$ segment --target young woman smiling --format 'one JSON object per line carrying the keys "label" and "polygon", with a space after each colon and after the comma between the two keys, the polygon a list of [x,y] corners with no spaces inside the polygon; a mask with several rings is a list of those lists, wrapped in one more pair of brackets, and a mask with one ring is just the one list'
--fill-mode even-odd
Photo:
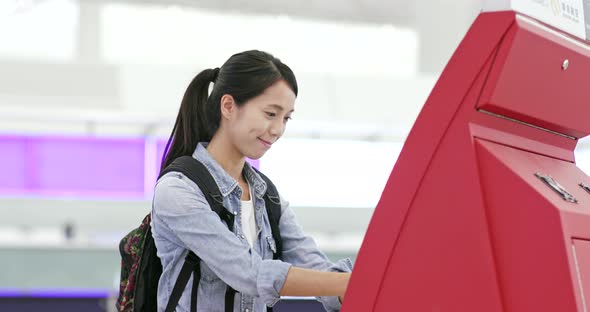
{"label": "young woman smiling", "polygon": [[[199,187],[181,173],[171,172],[161,177],[156,184],[152,213],[152,232],[163,268],[158,287],[158,310],[163,312],[188,251],[193,251],[201,260],[201,278],[198,288],[197,311],[224,311],[224,301],[228,287],[236,290],[233,311],[248,312],[261,312],[277,303],[281,296],[316,296],[328,311],[339,311],[353,265],[348,258],[333,263],[318,248],[313,240],[302,231],[289,204],[281,197],[281,216],[279,220],[279,231],[282,238],[282,257],[273,261],[275,245],[263,197],[268,187],[259,174],[246,162],[246,158],[257,159],[263,156],[282,135],[294,110],[298,88],[295,76],[289,67],[270,54],[260,51],[246,51],[232,56],[220,67],[201,71],[188,86],[162,162],[163,169],[179,156],[189,155],[204,164],[213,177],[223,196],[224,207],[236,216],[232,232],[211,209]],[[191,287],[186,287],[175,311],[190,311]]]}

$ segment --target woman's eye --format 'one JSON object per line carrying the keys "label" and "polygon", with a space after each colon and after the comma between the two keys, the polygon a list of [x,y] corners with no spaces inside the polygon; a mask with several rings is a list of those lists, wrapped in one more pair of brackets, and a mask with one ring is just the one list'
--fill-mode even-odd
{"label": "woman's eye", "polygon": [[290,116],[288,116],[284,118],[285,123],[286,122],[292,119]]}
{"label": "woman's eye", "polygon": [[266,115],[269,117],[275,117],[276,115],[276,113],[270,112],[266,112]]}

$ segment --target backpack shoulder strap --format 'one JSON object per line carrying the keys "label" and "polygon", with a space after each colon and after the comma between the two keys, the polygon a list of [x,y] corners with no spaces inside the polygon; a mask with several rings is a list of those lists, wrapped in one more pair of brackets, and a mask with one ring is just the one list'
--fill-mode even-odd
{"label": "backpack shoulder strap", "polygon": [[205,196],[212,210],[218,214],[222,220],[228,224],[230,231],[233,231],[234,217],[228,210],[223,207],[223,197],[214,179],[205,165],[191,156],[182,156],[177,158],[160,173],[160,178],[167,173],[172,172],[179,172],[185,175],[199,187]]}
{"label": "backpack shoulder strap", "polygon": [[[223,197],[214,179],[205,165],[191,156],[182,156],[177,158],[161,172],[159,178],[170,172],[179,172],[185,175],[199,187],[203,193],[212,210],[218,214],[221,219],[227,223],[230,231],[233,231],[234,215],[227,210],[223,205]],[[168,312],[174,311],[192,272],[194,272],[193,285],[191,300],[191,312],[196,312],[197,300],[197,291],[200,278],[200,259],[190,250],[177,280],[165,311]],[[226,311],[233,311],[235,290],[228,286],[226,292],[225,305]]]}
{"label": "backpack shoulder strap", "polygon": [[276,252],[273,257],[275,259],[280,259],[282,255],[282,239],[280,234],[279,223],[282,214],[280,198],[276,187],[268,177],[262,173],[256,168],[252,167],[263,179],[267,185],[267,189],[264,195],[266,209],[268,214],[273,238],[275,240],[276,248]]}
{"label": "backpack shoulder strap", "polygon": [[[280,234],[279,223],[282,213],[282,209],[279,195],[275,185],[267,176],[262,173],[256,168],[252,167],[263,179],[267,185],[267,189],[264,195],[265,203],[265,207],[268,215],[272,233],[273,239],[275,240],[276,248],[276,252],[272,255],[274,260],[281,259],[282,255],[282,239]],[[267,312],[272,312],[274,308],[270,307],[267,307]]]}

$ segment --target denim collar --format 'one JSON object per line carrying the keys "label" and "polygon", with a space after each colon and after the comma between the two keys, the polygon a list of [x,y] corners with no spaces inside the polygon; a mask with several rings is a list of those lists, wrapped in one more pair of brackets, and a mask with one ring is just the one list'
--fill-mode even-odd
{"label": "denim collar", "polygon": [[[192,156],[205,165],[210,172],[216,183],[223,197],[227,197],[238,186],[238,182],[226,172],[216,160],[211,156],[206,148],[209,142],[199,142]],[[260,176],[251,166],[248,162],[245,162],[243,172],[246,180],[254,191],[256,197],[262,198],[267,188],[265,181]]]}

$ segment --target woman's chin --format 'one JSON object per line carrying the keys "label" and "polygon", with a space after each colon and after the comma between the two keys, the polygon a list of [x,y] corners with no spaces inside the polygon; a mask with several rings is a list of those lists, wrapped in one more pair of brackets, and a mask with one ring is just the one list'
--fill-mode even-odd
{"label": "woman's chin", "polygon": [[246,157],[252,160],[257,160],[261,158],[264,154],[264,152],[262,153],[252,153],[251,155],[247,155]]}
{"label": "woman's chin", "polygon": [[259,149],[257,145],[256,147],[247,149],[248,150],[244,149],[243,152],[244,156],[248,158],[253,160],[257,160],[264,156],[265,154],[268,150],[268,148],[264,147]]}

